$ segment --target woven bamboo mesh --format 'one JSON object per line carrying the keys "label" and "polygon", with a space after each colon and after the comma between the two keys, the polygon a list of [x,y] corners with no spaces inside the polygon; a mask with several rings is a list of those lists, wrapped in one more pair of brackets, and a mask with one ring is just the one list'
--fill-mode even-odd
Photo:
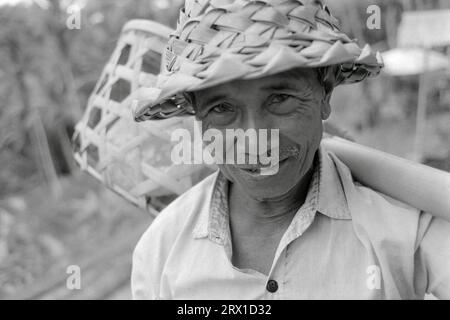
{"label": "woven bamboo mesh", "polygon": [[193,114],[194,111],[184,97],[182,92],[199,90],[235,79],[254,79],[298,67],[308,67],[315,68],[334,65],[339,67],[334,84],[356,82],[378,74],[382,66],[381,56],[372,52],[368,45],[362,48],[339,29],[338,22],[331,14],[327,7],[317,1],[306,0],[187,0],[185,6],[181,11],[176,31],[171,34],[165,54],[165,66],[156,86],[150,90],[147,101],[141,101],[136,111],[135,120],[162,119],[183,113]]}
{"label": "woven bamboo mesh", "polygon": [[161,56],[171,29],[148,20],[133,20],[125,25],[116,47],[88,101],[87,109],[81,121],[76,125],[74,138],[75,158],[81,168],[136,205],[152,211],[149,205],[152,197],[173,194],[181,194],[202,178],[209,170],[203,166],[195,165],[173,165],[170,155],[173,144],[170,140],[172,130],[179,128],[193,129],[193,118],[176,118],[155,122],[135,123],[131,111],[133,103],[147,95],[146,88],[154,85],[162,62]]}

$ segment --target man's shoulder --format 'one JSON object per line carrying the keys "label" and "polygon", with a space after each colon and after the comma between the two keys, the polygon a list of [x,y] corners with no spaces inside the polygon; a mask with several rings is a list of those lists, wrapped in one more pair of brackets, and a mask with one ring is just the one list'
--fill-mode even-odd
{"label": "man's shoulder", "polygon": [[376,190],[369,186],[363,184],[358,181],[355,181],[355,187],[366,199],[366,201],[372,201],[378,204],[383,205],[386,210],[393,210],[407,213],[409,215],[414,214],[418,215],[421,211],[420,209],[416,208],[409,204],[382,192]]}
{"label": "man's shoulder", "polygon": [[[394,210],[404,212],[408,212],[408,216],[412,213],[420,214],[420,210],[404,202],[389,195],[374,189],[372,187],[357,180],[352,173],[350,168],[337,157],[333,152],[327,151],[327,153],[333,160],[344,188],[346,195],[347,201],[356,200],[361,200],[360,204],[364,204],[368,206],[379,205],[379,209],[384,208],[383,212],[387,210]],[[347,194],[352,193],[354,194]]]}
{"label": "man's shoulder", "polygon": [[357,180],[352,174],[349,168],[333,154],[333,158],[343,186],[352,221],[360,228],[364,229],[369,236],[380,239],[391,239],[392,241],[409,242],[415,242],[420,225],[429,219],[423,219],[423,211],[389,195],[374,189],[370,186],[364,184]]}
{"label": "man's shoulder", "polygon": [[162,210],[143,234],[140,238],[133,252],[132,284],[134,297],[147,298],[155,298],[159,297],[160,283],[161,278],[166,262],[174,247],[178,243],[185,243],[190,238],[192,226],[195,224],[196,218],[208,205],[210,201],[210,193],[214,185],[215,180],[217,174],[212,174],[203,180],[173,201],[169,206]]}
{"label": "man's shoulder", "polygon": [[210,201],[212,190],[217,177],[218,172],[214,172],[192,187],[169,204],[166,208],[162,210],[158,217],[161,220],[176,220],[183,221],[191,217],[191,214],[197,214],[207,206]]}
{"label": "man's shoulder", "polygon": [[164,240],[170,241],[180,233],[184,229],[192,227],[196,220],[198,215],[208,209],[212,190],[217,177],[217,172],[210,175],[185,192],[173,201],[165,208],[161,211],[143,235],[142,239],[150,237],[154,240],[157,238],[172,238]]}

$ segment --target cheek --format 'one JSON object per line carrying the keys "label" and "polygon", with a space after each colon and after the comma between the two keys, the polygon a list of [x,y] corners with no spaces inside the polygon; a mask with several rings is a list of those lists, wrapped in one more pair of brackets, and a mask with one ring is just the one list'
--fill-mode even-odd
{"label": "cheek", "polygon": [[302,144],[302,142],[308,141],[315,140],[315,138],[321,136],[322,126],[322,121],[320,115],[320,111],[314,110],[313,112],[303,113],[297,113],[295,116],[278,120],[276,124],[280,131],[280,137],[284,136],[297,143]]}

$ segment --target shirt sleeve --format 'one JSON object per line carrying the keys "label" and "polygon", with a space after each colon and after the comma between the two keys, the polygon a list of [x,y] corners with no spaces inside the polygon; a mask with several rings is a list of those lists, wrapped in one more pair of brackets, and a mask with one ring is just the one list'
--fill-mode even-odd
{"label": "shirt sleeve", "polygon": [[133,254],[131,280],[131,286],[132,298],[135,300],[153,300],[158,299],[159,285],[159,277],[157,274],[158,267],[156,264],[157,261],[153,261],[152,257],[154,252],[149,245],[151,239],[151,235],[148,229],[141,238],[135,248]]}
{"label": "shirt sleeve", "polygon": [[161,299],[161,288],[162,276],[166,260],[172,246],[178,228],[174,222],[175,217],[169,212],[162,211],[155,219],[141,237],[136,246],[133,253],[133,261],[131,277],[131,284],[132,298],[136,300],[156,300]]}
{"label": "shirt sleeve", "polygon": [[420,218],[419,229],[419,241],[416,253],[416,269],[422,270],[415,275],[423,278],[425,286],[425,291],[432,294],[439,299],[450,299],[450,222],[444,220],[436,217],[432,217],[427,213],[422,213]]}

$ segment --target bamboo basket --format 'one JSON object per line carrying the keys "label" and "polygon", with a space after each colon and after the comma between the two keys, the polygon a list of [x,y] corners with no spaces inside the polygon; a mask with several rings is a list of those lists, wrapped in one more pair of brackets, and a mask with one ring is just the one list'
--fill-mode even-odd
{"label": "bamboo basket", "polygon": [[153,213],[157,213],[150,204],[152,199],[160,196],[181,194],[213,170],[203,165],[175,165],[171,162],[170,153],[173,145],[170,140],[170,133],[176,128],[186,128],[193,132],[193,117],[177,117],[160,121],[135,122],[132,113],[132,105],[147,95],[146,88],[151,87],[155,84],[157,75],[163,62],[162,53],[168,37],[172,30],[166,26],[147,20],[132,20],[124,26],[116,47],[101,75],[88,101],[86,110],[80,122],[76,125],[74,137],[75,159],[82,169],[131,202]]}

